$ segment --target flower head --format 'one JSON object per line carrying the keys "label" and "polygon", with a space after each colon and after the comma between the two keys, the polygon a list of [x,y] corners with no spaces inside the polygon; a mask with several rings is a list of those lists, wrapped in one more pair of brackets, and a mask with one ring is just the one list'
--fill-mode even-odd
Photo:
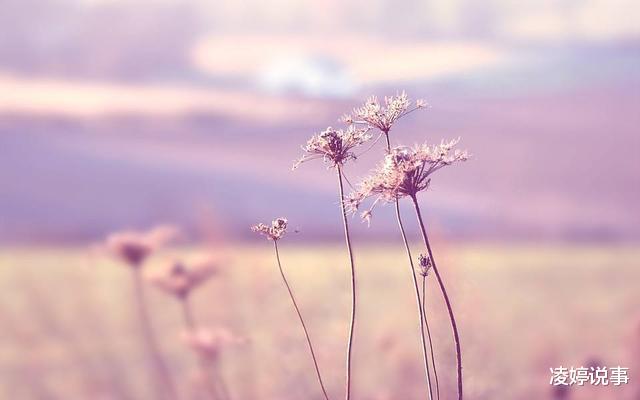
{"label": "flower head", "polygon": [[201,285],[214,275],[217,271],[217,266],[208,258],[189,263],[185,263],[180,261],[175,261],[166,266],[159,274],[150,276],[149,281],[160,289],[179,298],[185,298],[196,288]]}
{"label": "flower head", "polygon": [[427,103],[421,99],[417,100],[413,106],[404,91],[402,93],[384,98],[384,105],[380,104],[376,96],[369,97],[363,106],[354,109],[353,115],[346,115],[341,119],[348,123],[354,123],[367,124],[378,129],[383,132],[388,133],[391,128],[396,121],[413,111],[427,107]]}
{"label": "flower head", "polygon": [[200,357],[206,361],[215,361],[219,355],[222,348],[227,345],[241,343],[243,340],[234,335],[226,329],[218,329],[196,328],[183,334],[183,338],[186,344]]}
{"label": "flower head", "polygon": [[110,234],[106,240],[106,248],[113,254],[119,258],[132,268],[139,268],[153,251],[177,236],[178,232],[175,228],[167,226],[160,226],[146,232],[126,231]]}
{"label": "flower head", "polygon": [[356,127],[355,125],[349,125],[345,130],[341,129],[328,128],[322,132],[311,137],[303,148],[305,155],[294,163],[293,169],[295,169],[304,162],[314,159],[320,158],[334,166],[339,166],[351,159],[356,159],[356,155],[352,150],[356,147],[370,140],[372,136],[368,133],[369,128]]}
{"label": "flower head", "polygon": [[432,263],[431,259],[428,255],[420,254],[418,257],[420,271],[420,275],[424,276],[424,277],[428,276],[429,272],[432,267]]}
{"label": "flower head", "polygon": [[363,213],[363,217],[370,221],[372,209],[381,201],[392,202],[403,197],[415,197],[417,193],[428,188],[433,173],[439,169],[459,161],[466,161],[470,156],[466,151],[452,150],[460,140],[456,139],[451,141],[433,145],[423,144],[411,148],[402,146],[394,148],[386,155],[382,164],[367,178],[361,183],[359,188],[347,198],[346,205],[351,211],[355,211],[365,199],[376,196],[374,203],[369,210]]}
{"label": "flower head", "polygon": [[288,219],[281,217],[273,220],[271,226],[261,223],[258,224],[251,227],[252,231],[266,236],[268,240],[276,241],[280,239],[285,235],[287,229],[288,223]]}

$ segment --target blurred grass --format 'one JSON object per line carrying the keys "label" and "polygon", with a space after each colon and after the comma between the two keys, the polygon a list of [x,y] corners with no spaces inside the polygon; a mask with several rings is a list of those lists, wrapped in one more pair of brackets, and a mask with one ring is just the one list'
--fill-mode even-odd
{"label": "blurred grass", "polygon": [[[461,327],[467,399],[549,399],[549,367],[594,363],[640,368],[640,341],[639,248],[629,246],[459,244],[436,243],[436,258],[450,289]],[[0,251],[0,399],[152,399],[131,305],[131,283],[128,269],[105,256],[82,248],[6,248]],[[320,399],[301,331],[279,278],[269,242],[258,245],[238,245],[214,250],[222,262],[222,273],[193,294],[194,307],[201,322],[210,326],[222,326],[247,339],[247,343],[224,349],[223,372],[236,399]],[[357,399],[420,399],[423,392],[416,310],[408,267],[398,245],[355,245],[360,293],[355,353],[355,391]],[[283,265],[306,316],[330,393],[338,399],[342,392],[349,300],[346,255],[341,245],[293,246],[284,241],[281,248]],[[194,398],[190,391],[193,361],[181,342],[181,314],[174,300],[150,287],[148,293],[156,328],[161,334],[161,345],[185,398]],[[428,301],[442,383],[453,393],[454,361],[449,327],[434,281],[430,281]],[[577,388],[572,399],[630,399],[639,392],[633,381],[622,389]],[[168,257],[208,251],[202,248],[168,250],[152,258],[147,267],[149,271]]]}

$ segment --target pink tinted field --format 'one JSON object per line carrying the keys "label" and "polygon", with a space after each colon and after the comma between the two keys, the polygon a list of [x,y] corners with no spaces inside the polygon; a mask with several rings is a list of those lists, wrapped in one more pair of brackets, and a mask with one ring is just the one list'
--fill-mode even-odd
{"label": "pink tinted field", "polygon": [[[465,388],[468,399],[559,399],[549,384],[551,367],[574,365],[630,366],[631,383],[621,388],[571,387],[570,399],[635,399],[640,389],[633,374],[640,352],[640,298],[637,294],[639,252],[635,246],[456,244],[436,240],[444,277],[450,286],[460,323],[464,356]],[[0,383],[0,397],[16,399],[120,399],[149,398],[151,388],[140,349],[131,300],[131,288],[127,269],[102,255],[76,248],[4,248],[0,254],[2,282],[0,308],[2,354],[0,367],[5,377]],[[221,271],[193,295],[194,310],[206,325],[225,328],[243,340],[223,348],[221,367],[230,391],[235,399],[320,399],[298,324],[282,288],[269,245],[234,245],[214,251],[221,261]],[[424,393],[413,299],[400,246],[356,245],[360,270],[360,321],[355,334],[353,392],[360,399],[412,399]],[[343,383],[344,341],[347,330],[349,297],[344,248],[331,245],[301,246],[281,243],[282,262],[309,325],[330,396],[339,397]],[[183,344],[180,308],[157,289],[149,291],[150,309],[160,344],[181,394],[193,393],[195,367]],[[437,350],[442,385],[449,389],[442,398],[453,398],[455,361],[446,316],[432,285],[426,303],[434,305],[430,317],[435,342],[442,343]],[[161,260],[168,254],[190,255],[207,249],[169,249],[150,260],[148,274],[161,267]]]}

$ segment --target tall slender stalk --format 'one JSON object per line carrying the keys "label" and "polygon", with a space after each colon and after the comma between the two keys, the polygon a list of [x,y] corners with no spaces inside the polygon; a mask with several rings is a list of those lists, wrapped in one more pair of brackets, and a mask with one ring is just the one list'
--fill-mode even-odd
{"label": "tall slender stalk", "polygon": [[357,304],[356,289],[356,280],[354,260],[345,204],[344,188],[343,183],[343,175],[341,166],[339,163],[336,168],[338,178],[340,203],[344,229],[345,241],[348,252],[350,262],[351,282],[351,316],[347,349],[346,366],[346,374],[345,397],[346,400],[350,400],[351,392],[351,377],[352,355],[353,339],[356,320],[356,310]]}
{"label": "tall slender stalk", "polygon": [[173,400],[178,399],[177,393],[166,364],[161,355],[156,335],[151,322],[146,303],[144,286],[140,269],[135,267],[132,271],[133,275],[133,288],[136,304],[136,308],[146,350],[154,369],[154,372],[161,385],[155,385],[157,392],[157,398],[167,398]]}
{"label": "tall slender stalk", "polygon": [[[402,220],[400,210],[398,199],[396,197],[395,206],[396,218],[408,258],[414,287],[419,317],[419,328],[420,332],[424,366],[426,379],[427,380],[429,399],[432,400],[433,396],[431,377],[429,370],[428,358],[426,344],[425,333],[423,327],[426,322],[426,310],[425,312],[421,300],[419,288],[415,269],[413,259]],[[388,132],[383,132],[386,139],[387,151],[390,152],[391,148],[389,135]],[[433,358],[433,348],[430,337],[429,342],[431,348],[432,356]]]}
{"label": "tall slender stalk", "polygon": [[426,313],[426,275],[423,275],[422,280],[422,310],[424,314],[424,326],[426,329],[428,340],[430,346],[431,360],[433,367],[433,372],[435,380],[436,392],[436,399],[440,400],[439,382],[434,352],[432,339]]}
{"label": "tall slender stalk", "polygon": [[432,263],[433,269],[435,274],[441,291],[446,304],[453,333],[456,350],[457,372],[457,380],[458,400],[463,400],[462,370],[461,349],[458,330],[453,310],[445,286],[441,277],[435,261],[430,243],[427,234],[416,195],[415,194],[411,196],[414,206],[416,212],[416,216],[421,229],[422,237]]}
{"label": "tall slender stalk", "polygon": [[325,387],[323,383],[317,360],[308,331],[300,310],[296,301],[292,290],[285,275],[281,264],[277,242],[277,240],[273,240],[275,253],[280,274],[283,282],[288,292],[290,298],[303,329],[314,366],[318,381],[325,399],[329,400]]}
{"label": "tall slender stalk", "polygon": [[[211,378],[212,382],[207,379],[205,381],[206,388],[212,400],[224,399],[230,399],[230,397],[222,379],[219,376],[214,366],[207,364],[200,356],[198,361],[202,370],[206,373],[206,369],[210,369],[212,375]],[[189,296],[180,297],[180,303],[182,310],[183,318],[185,326],[190,334],[196,330],[197,326],[189,301]],[[220,387],[221,394],[218,393],[218,387]]]}

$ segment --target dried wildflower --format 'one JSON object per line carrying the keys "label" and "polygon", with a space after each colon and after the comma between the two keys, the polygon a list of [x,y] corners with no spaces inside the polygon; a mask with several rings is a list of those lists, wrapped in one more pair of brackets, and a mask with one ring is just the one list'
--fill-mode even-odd
{"label": "dried wildflower", "polygon": [[402,146],[394,148],[386,155],[383,163],[371,175],[362,182],[358,190],[353,193],[347,198],[346,203],[351,211],[355,211],[365,199],[374,196],[378,196],[369,210],[363,213],[363,218],[370,220],[372,210],[380,201],[393,202],[402,197],[415,197],[417,193],[428,188],[431,175],[439,169],[459,161],[465,161],[470,157],[466,151],[456,150],[452,151],[459,141],[459,138],[451,141],[433,145],[424,144],[410,148]]}
{"label": "dried wildflower", "polygon": [[170,264],[160,273],[149,277],[150,282],[160,289],[170,294],[182,299],[187,297],[194,289],[201,285],[214,275],[217,271],[217,267],[212,260],[208,258],[189,263],[184,263],[180,261],[175,261]]}
{"label": "dried wildflower", "polygon": [[121,259],[128,265],[134,268],[138,268],[155,249],[171,240],[178,234],[176,229],[168,226],[161,226],[145,232],[126,231],[112,234],[107,237],[106,246],[109,251]]}
{"label": "dried wildflower", "polygon": [[424,100],[420,99],[416,101],[413,107],[405,92],[403,92],[397,95],[384,98],[384,106],[380,104],[376,96],[370,96],[362,107],[354,108],[353,115],[346,115],[341,119],[348,123],[367,124],[376,128],[383,132],[388,133],[394,123],[408,114],[418,109],[426,108],[427,104]]}
{"label": "dried wildflower", "polygon": [[304,162],[315,159],[323,159],[324,162],[329,162],[332,167],[340,166],[350,159],[356,159],[356,155],[352,150],[356,147],[370,140],[372,136],[368,132],[370,128],[360,128],[353,125],[349,125],[346,130],[329,127],[321,133],[313,135],[302,149],[306,154],[294,163],[293,169],[295,169]]}
{"label": "dried wildflower", "polygon": [[432,264],[431,260],[429,256],[424,254],[420,254],[418,258],[420,270],[420,274],[424,277],[428,276],[430,269],[432,268]]}
{"label": "dried wildflower", "polygon": [[265,236],[270,240],[276,241],[280,239],[285,235],[287,229],[288,223],[288,219],[281,217],[273,220],[270,226],[260,223],[251,227],[251,231],[261,234]]}
{"label": "dried wildflower", "polygon": [[242,339],[234,335],[226,329],[217,329],[197,328],[192,330],[188,331],[183,334],[183,338],[185,342],[198,356],[207,361],[215,361],[219,355],[222,348],[228,345],[242,343]]}

